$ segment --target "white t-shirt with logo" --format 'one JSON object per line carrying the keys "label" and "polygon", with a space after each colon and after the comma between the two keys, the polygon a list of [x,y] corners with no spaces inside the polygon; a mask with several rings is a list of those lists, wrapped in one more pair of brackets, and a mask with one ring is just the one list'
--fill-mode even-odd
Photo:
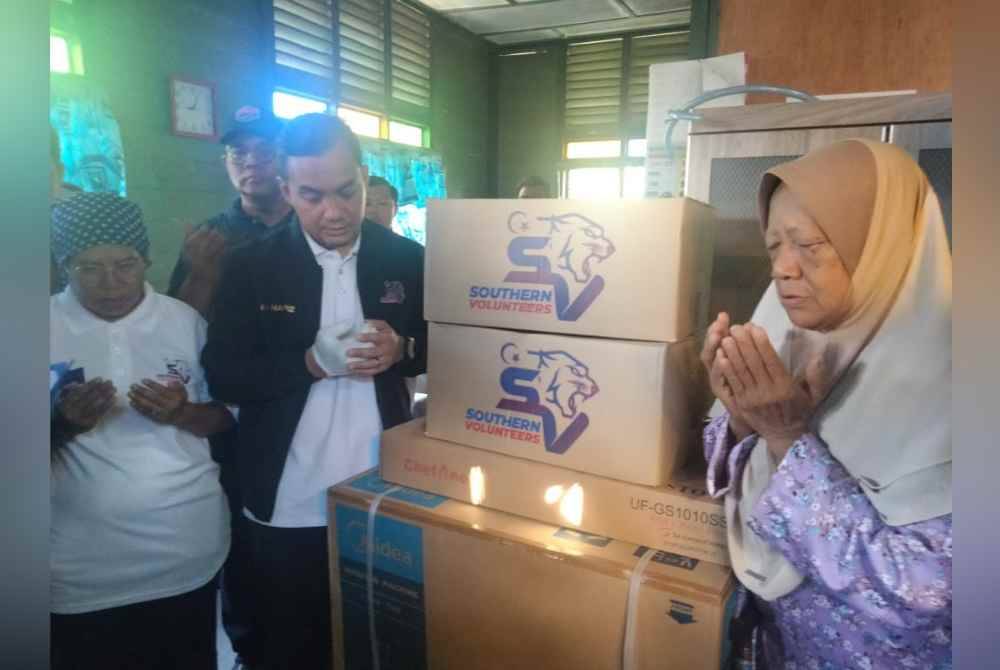
{"label": "white t-shirt with logo", "polygon": [[50,299],[50,361],[82,369],[87,381],[99,377],[112,381],[117,389],[116,405],[94,429],[78,436],[54,455],[51,468],[51,612],[63,614],[82,613],[183,594],[207,584],[222,566],[229,548],[229,512],[219,481],[219,466],[212,460],[207,439],[151,421],[128,406],[128,387],[146,378],[163,383],[173,379],[185,383],[191,403],[210,401],[199,358],[205,340],[206,322],[186,304],[155,292],[147,283],[145,298],[131,314],[112,323],[94,316],[79,303],[69,288]]}

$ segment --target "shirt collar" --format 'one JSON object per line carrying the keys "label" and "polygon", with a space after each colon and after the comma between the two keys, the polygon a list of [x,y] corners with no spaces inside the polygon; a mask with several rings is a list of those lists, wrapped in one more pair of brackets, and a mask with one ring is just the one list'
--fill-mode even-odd
{"label": "shirt collar", "polygon": [[[327,249],[318,244],[307,231],[303,230],[303,234],[310,248],[317,260],[321,257],[332,255],[341,259],[339,252],[334,249]],[[354,244],[352,245],[351,252],[342,260],[346,261],[356,256],[359,250],[361,241],[361,233],[360,230]]]}
{"label": "shirt collar", "polygon": [[146,332],[151,332],[155,326],[154,316],[160,297],[155,291],[149,282],[144,282],[144,297],[132,312],[117,321],[108,321],[95,315],[84,307],[78,300],[69,285],[57,296],[57,300],[69,328],[76,334],[82,334],[101,327],[122,327],[133,328]]}
{"label": "shirt collar", "polygon": [[[236,226],[268,230],[272,228],[258,219],[247,214],[243,208],[241,198],[237,197],[234,201],[228,213],[228,217]],[[288,213],[276,225],[280,225],[288,222],[294,213],[294,210],[290,208]]]}
{"label": "shirt collar", "polygon": [[237,197],[234,201],[229,211],[229,215],[231,219],[242,222],[251,220],[244,211],[242,207],[241,198]]}

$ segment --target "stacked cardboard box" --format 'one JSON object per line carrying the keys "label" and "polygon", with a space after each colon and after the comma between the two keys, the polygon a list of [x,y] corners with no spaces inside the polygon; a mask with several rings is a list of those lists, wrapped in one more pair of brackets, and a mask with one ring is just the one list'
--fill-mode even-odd
{"label": "stacked cardboard box", "polygon": [[666,486],[654,487],[621,481],[431,438],[425,434],[423,419],[417,419],[387,431],[382,436],[380,461],[381,475],[386,481],[579,531],[605,536],[724,565],[730,565],[726,544],[726,519],[721,501],[707,496],[703,470],[692,466],[674,476]]}
{"label": "stacked cardboard box", "polygon": [[686,198],[620,201],[530,200],[442,200],[429,202],[424,315],[432,322],[429,345],[427,431],[430,436],[617,479],[655,486],[665,485],[692,449],[703,385],[694,339],[698,304],[707,293],[705,279],[710,258],[711,208]]}
{"label": "stacked cardboard box", "polygon": [[675,668],[718,668],[726,656],[725,603],[732,589],[721,504],[705,495],[702,475],[681,470],[699,448],[699,419],[707,408],[704,375],[697,359],[696,320],[711,271],[711,209],[692,200],[678,199],[609,202],[550,200],[430,201],[424,310],[430,325],[427,418],[385,432],[380,449],[384,480],[409,487],[380,498],[390,485],[370,475],[331,490],[331,554],[337,669],[371,667],[370,629],[377,630],[382,668]]}

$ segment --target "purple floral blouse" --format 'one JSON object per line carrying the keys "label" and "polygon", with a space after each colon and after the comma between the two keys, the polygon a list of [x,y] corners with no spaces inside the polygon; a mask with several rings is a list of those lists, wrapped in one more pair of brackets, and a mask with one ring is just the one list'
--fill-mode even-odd
{"label": "purple floral blouse", "polygon": [[[769,666],[793,670],[921,668],[935,670],[951,668],[952,528],[951,514],[922,522],[896,527],[886,525],[857,483],[815,434],[804,434],[788,452],[756,506],[747,525],[807,577],[795,591],[770,603],[755,597],[755,604],[779,633],[781,651],[769,648]],[[739,481],[748,455],[757,443],[754,435],[735,445],[729,444],[727,415],[713,420],[704,431],[704,448],[708,466],[707,488],[714,497],[723,497],[730,489],[730,482]],[[775,654],[783,656],[783,662],[775,663]]]}

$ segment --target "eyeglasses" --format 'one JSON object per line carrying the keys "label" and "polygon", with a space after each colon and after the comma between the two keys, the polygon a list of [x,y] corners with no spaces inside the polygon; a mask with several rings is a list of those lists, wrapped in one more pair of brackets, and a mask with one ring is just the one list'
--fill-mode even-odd
{"label": "eyeglasses", "polygon": [[84,286],[95,286],[99,284],[106,273],[110,273],[113,279],[121,283],[131,282],[140,276],[145,267],[145,261],[138,258],[122,259],[110,265],[101,263],[83,262],[73,265],[70,270]]}
{"label": "eyeglasses", "polygon": [[227,148],[223,157],[239,167],[245,167],[249,162],[249,160],[252,156],[256,164],[266,164],[272,162],[276,156],[276,152],[274,148],[268,147],[258,147],[249,151],[242,149],[237,149]]}

